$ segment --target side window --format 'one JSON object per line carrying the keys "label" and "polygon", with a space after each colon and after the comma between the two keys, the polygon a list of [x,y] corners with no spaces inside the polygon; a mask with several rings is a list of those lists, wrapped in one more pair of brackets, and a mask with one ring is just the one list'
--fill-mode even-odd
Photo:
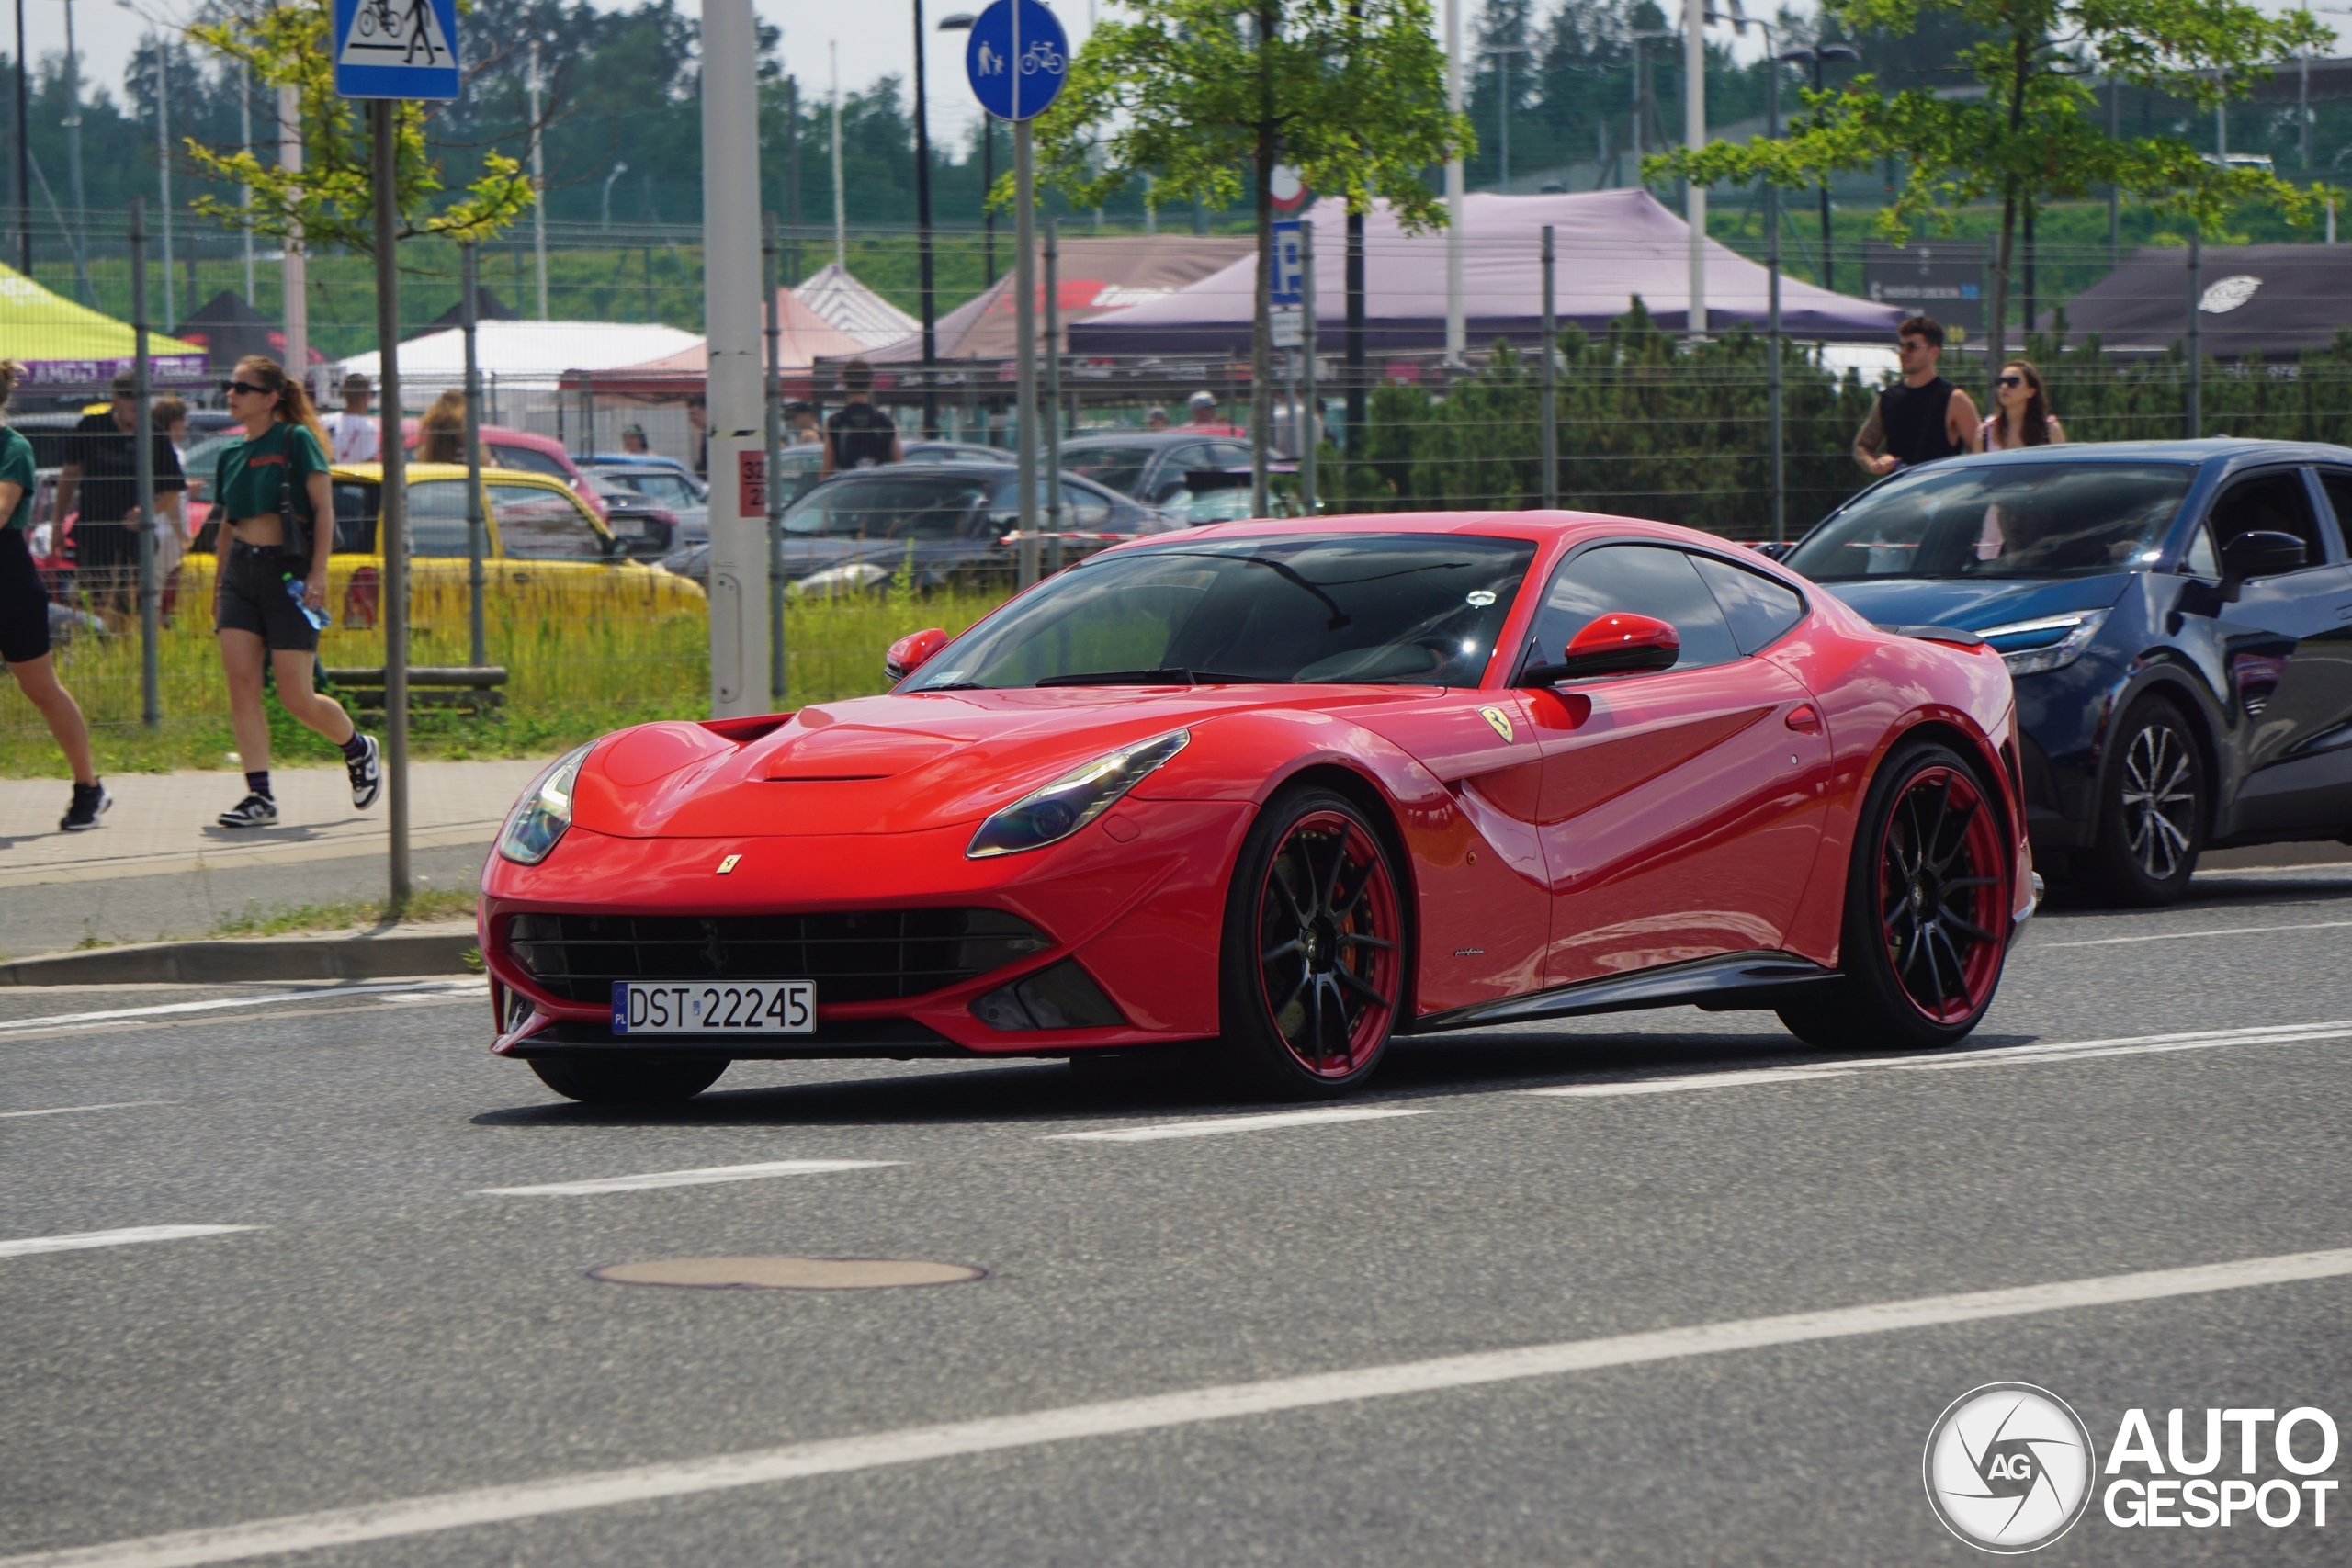
{"label": "side window", "polygon": [[489,445],[492,463],[495,466],[520,471],[541,474],[561,479],[568,479],[568,475],[561,464],[547,453],[533,447],[492,443]]}
{"label": "side window", "polygon": [[2226,552],[2231,542],[2244,533],[2257,531],[2281,532],[2304,540],[2307,564],[2317,565],[2326,560],[2326,552],[2300,469],[2279,469],[2256,475],[2232,484],[2214,503],[2209,517],[2219,551]]}
{"label": "side window", "polygon": [[2203,578],[2217,580],[2222,577],[2222,570],[2210,528],[2201,523],[2196,525],[2188,549],[2183,558],[2182,570]]}
{"label": "side window", "polygon": [[565,492],[536,487],[493,483],[487,486],[491,509],[506,557],[527,559],[599,559],[604,556],[603,541],[581,506]]}
{"label": "side window", "polygon": [[2348,551],[2352,551],[2352,471],[2322,469],[2318,471],[2324,491],[2335,513],[2339,541]]}
{"label": "side window", "polygon": [[1682,647],[1677,671],[1730,662],[1742,656],[1720,608],[1686,552],[1657,546],[1617,544],[1587,550],[1566,562],[1555,575],[1536,622],[1534,639],[1545,662],[1556,660],[1569,640],[1590,621],[1609,613],[1640,614],[1668,622],[1677,629]]}
{"label": "side window", "polygon": [[1712,558],[1692,555],[1691,561],[1712,592],[1742,652],[1753,656],[1787,633],[1803,619],[1806,610],[1802,595],[1773,579]]}
{"label": "side window", "polygon": [[1064,483],[1063,498],[1067,525],[1074,530],[1099,532],[1106,529],[1111,514],[1110,503],[1099,495],[1080,486]]}
{"label": "side window", "polygon": [[335,531],[334,550],[341,553],[373,554],[377,551],[378,486],[343,481],[334,484]]}
{"label": "side window", "polygon": [[411,556],[465,558],[469,554],[465,483],[461,479],[423,481],[408,487],[408,532]]}
{"label": "side window", "polygon": [[1230,443],[1214,443],[1210,448],[1210,461],[1212,465],[1223,468],[1249,467],[1253,459],[1250,447]]}

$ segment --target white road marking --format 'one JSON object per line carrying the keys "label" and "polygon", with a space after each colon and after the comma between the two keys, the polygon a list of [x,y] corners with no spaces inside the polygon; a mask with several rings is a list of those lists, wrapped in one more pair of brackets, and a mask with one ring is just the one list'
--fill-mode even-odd
{"label": "white road marking", "polygon": [[1306,1125],[1375,1120],[1428,1113],[1428,1108],[1362,1107],[1241,1115],[1108,1131],[1072,1133],[1046,1135],[1045,1141],[1139,1142],[1196,1137]]}
{"label": "white road marking", "polygon": [[147,1226],[105,1231],[0,1240],[0,1258],[95,1248],[254,1231],[265,1227],[254,1225],[231,1224],[185,1224]]}
{"label": "white road marking", "polygon": [[903,1163],[895,1161],[809,1159],[766,1162],[676,1170],[550,1184],[476,1190],[481,1195],[538,1196],[588,1195],[664,1188],[716,1184],[882,1167]]}
{"label": "white road marking", "polygon": [[428,990],[443,994],[481,989],[486,983],[479,978],[422,983],[414,981],[267,994],[12,1020],[0,1020],[0,1032],[57,1025],[176,1015],[331,998],[395,994],[415,995]]}
{"label": "white road marking", "polygon": [[0,1119],[40,1117],[117,1109],[164,1105],[175,1103],[167,1101],[137,1101],[133,1102],[113,1102],[48,1109],[0,1111]]}
{"label": "white road marking", "polygon": [[0,1559],[0,1568],[186,1568],[523,1520],[584,1510],[1075,1440],[1168,1429],[1208,1422],[1744,1350],[2352,1275],[2352,1249],[2336,1249],[1764,1317],[1196,1389],[411,1498]]}
{"label": "white road marking", "polygon": [[1854,1076],[1851,1068],[1842,1066],[1802,1067],[1762,1069],[1552,1087],[1524,1091],[1536,1096],[1572,1098],[1600,1098],[1716,1089],[1838,1077]]}
{"label": "white road marking", "polygon": [[2329,921],[2258,927],[2231,928],[2057,942],[2035,942],[2023,951],[2126,944],[2167,941],[2352,927],[2352,920]]}

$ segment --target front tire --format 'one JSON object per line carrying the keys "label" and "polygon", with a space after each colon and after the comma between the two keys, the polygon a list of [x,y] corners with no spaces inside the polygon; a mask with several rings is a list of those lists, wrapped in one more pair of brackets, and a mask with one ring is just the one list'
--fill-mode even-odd
{"label": "front tire", "polygon": [[1221,1035],[1228,1064],[1250,1090],[1293,1100],[1334,1098],[1358,1088],[1378,1068],[1400,1014],[1404,987],[1406,942],[1398,879],[1383,838],[1354,802],[1329,789],[1308,788],[1280,795],[1261,813],[1245,840],[1228,897],[1221,969]]}
{"label": "front tire", "polygon": [[2170,701],[2150,695],[2132,705],[2117,730],[2117,748],[2102,790],[2091,865],[2090,891],[2104,901],[2125,907],[2156,907],[2175,903],[2185,894],[2201,851],[2207,790],[2202,755],[2185,718]]}
{"label": "front tire", "polygon": [[1841,940],[1841,983],[1825,998],[1778,1010],[1783,1024],[1811,1045],[1832,1050],[1927,1049],[1951,1045],[1972,1032],[1990,1005],[2005,964],[2010,909],[2011,864],[1993,799],[1978,771],[1956,752],[1938,743],[1901,747],[1880,772],[1868,795],[1854,841]]}
{"label": "front tire", "polygon": [[688,1057],[664,1060],[595,1060],[573,1058],[533,1058],[528,1065],[547,1087],[570,1099],[590,1104],[650,1106],[679,1103],[696,1096],[718,1079],[730,1064],[724,1058]]}

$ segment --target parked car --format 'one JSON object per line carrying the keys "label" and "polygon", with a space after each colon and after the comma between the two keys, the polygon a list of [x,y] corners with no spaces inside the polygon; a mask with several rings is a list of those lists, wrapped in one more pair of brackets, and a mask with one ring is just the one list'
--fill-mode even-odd
{"label": "parked car", "polygon": [[[992,465],[959,461],[897,464],[841,474],[816,485],[787,507],[782,519],[786,578],[807,592],[845,592],[872,588],[910,569],[919,588],[937,587],[962,577],[1009,570],[1017,558],[1006,537],[1018,525],[1018,469],[999,451]],[[1063,475],[1061,531],[1065,560],[1125,538],[1166,530],[1171,525],[1159,513],[1073,475]],[[707,545],[674,554],[664,565],[707,584]]]}
{"label": "parked car", "polygon": [[[1003,464],[1012,456],[1002,448],[966,443],[916,439],[903,442],[906,463],[961,463]],[[778,476],[788,500],[797,500],[818,481],[823,456],[822,444],[786,447],[778,457]]]}
{"label": "parked car", "polygon": [[1253,458],[1249,441],[1226,435],[1205,436],[1180,430],[1076,437],[1061,444],[1065,470],[1085,477],[1152,506],[1185,505],[1187,470],[1248,468]]}
{"label": "parked car", "polygon": [[[587,501],[590,508],[603,517],[605,502],[562,443],[552,437],[500,425],[486,424],[480,427],[483,467],[541,474],[562,480]],[[419,444],[419,421],[413,417],[403,420],[404,442],[412,453]]]}
{"label": "parked car", "polygon": [[1880,624],[1938,625],[1981,636],[2004,656],[2016,681],[2023,787],[2038,860],[2113,902],[2148,905],[2179,898],[2203,849],[2284,841],[2352,839],[2352,576],[2345,538],[2352,519],[2352,448],[2251,439],[2046,446],[1949,460],[1885,479],[1828,515],[1788,552],[1784,560]]}
{"label": "parked car", "polygon": [[607,523],[623,553],[636,558],[660,559],[685,543],[678,516],[638,490],[608,479],[592,470],[584,477],[605,503]]}
{"label": "parked car", "polygon": [[610,496],[615,487],[623,487],[673,515],[676,524],[676,544],[683,546],[704,542],[708,538],[708,488],[681,466],[674,468],[646,464],[605,464],[601,458],[586,471]]}
{"label": "parked car", "polygon": [[650,453],[594,453],[582,460],[588,468],[628,468],[664,471],[681,476],[692,482],[700,482],[692,467],[681,459]]}
{"label": "parked car", "polygon": [[[630,556],[624,544],[565,482],[546,474],[486,468],[481,475],[486,583],[492,615],[503,621],[553,617],[587,620],[602,615],[641,617],[705,614],[705,597],[699,586]],[[415,463],[406,467],[412,626],[464,625],[469,612],[470,559],[465,468],[458,465]],[[381,465],[336,465],[333,470],[336,539],[330,569],[329,607],[342,628],[372,628],[379,615],[382,562],[379,536]],[[183,594],[209,600],[215,557],[194,552],[183,565]]]}

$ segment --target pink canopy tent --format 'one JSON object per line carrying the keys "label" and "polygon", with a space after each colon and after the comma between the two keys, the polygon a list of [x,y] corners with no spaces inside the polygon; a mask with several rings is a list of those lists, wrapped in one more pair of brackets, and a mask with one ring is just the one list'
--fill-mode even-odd
{"label": "pink canopy tent", "polygon": [[[1499,337],[1531,343],[1541,332],[1541,230],[1555,228],[1557,321],[1600,332],[1638,296],[1660,327],[1681,331],[1688,317],[1688,227],[1642,188],[1530,196],[1479,194],[1466,197],[1463,227],[1463,290],[1470,344],[1475,348]],[[1249,254],[1176,295],[1070,326],[1069,351],[1076,355],[1247,355],[1250,349],[1255,253]],[[1384,203],[1366,216],[1365,342],[1374,354],[1419,353],[1445,346],[1447,238],[1442,231],[1408,237]],[[1822,341],[1888,340],[1904,312],[1893,308],[1782,277],[1782,330],[1792,337]],[[1708,327],[1717,332],[1742,324],[1761,331],[1767,316],[1767,269],[1710,240],[1705,247]],[[1306,216],[1314,228],[1317,331],[1323,350],[1337,353],[1344,327],[1345,216],[1339,203],[1318,200]]]}
{"label": "pink canopy tent", "polygon": [[[614,397],[668,402],[704,390],[707,371],[707,344],[699,340],[682,349],[650,361],[602,370],[570,372],[563,380],[568,389],[586,387],[598,398]],[[837,357],[859,353],[858,341],[831,325],[786,289],[779,289],[778,360],[784,382],[796,394],[808,391],[810,368],[820,355]]]}

